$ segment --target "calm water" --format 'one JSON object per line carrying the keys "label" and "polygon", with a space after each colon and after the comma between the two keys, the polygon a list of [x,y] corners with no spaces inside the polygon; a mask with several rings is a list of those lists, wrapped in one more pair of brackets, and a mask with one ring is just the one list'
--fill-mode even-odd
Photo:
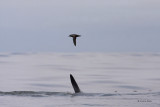
{"label": "calm water", "polygon": [[[0,106],[3,107],[93,107],[126,107],[124,106],[133,107],[160,107],[160,53],[129,53],[125,54],[115,53],[0,53]],[[79,86],[82,91],[82,93],[75,94],[71,84],[69,76],[71,74],[74,76]]]}

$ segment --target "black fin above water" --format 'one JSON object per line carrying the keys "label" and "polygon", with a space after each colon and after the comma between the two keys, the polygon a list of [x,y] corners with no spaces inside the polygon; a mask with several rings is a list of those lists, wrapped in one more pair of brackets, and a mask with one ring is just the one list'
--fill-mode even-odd
{"label": "black fin above water", "polygon": [[74,78],[71,73],[70,76],[71,83],[74,89],[75,93],[79,93],[80,91],[79,87]]}

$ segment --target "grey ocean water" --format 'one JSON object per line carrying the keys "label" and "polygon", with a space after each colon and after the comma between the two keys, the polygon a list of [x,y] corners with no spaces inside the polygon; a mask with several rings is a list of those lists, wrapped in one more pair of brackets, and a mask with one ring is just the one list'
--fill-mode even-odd
{"label": "grey ocean water", "polygon": [[[93,107],[126,107],[124,106],[133,107],[160,107],[160,53],[0,53],[0,107]],[[71,74],[74,76],[79,86],[82,91],[82,93],[75,94],[71,84],[69,76]]]}

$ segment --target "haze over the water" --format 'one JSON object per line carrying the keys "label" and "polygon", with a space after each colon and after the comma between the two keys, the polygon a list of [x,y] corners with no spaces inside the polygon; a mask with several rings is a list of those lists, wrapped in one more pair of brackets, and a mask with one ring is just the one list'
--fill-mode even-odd
{"label": "haze over the water", "polygon": [[[160,52],[160,0],[0,0],[0,52]],[[73,46],[72,40],[68,36],[74,33],[82,35],[81,38],[78,38],[76,47]]]}

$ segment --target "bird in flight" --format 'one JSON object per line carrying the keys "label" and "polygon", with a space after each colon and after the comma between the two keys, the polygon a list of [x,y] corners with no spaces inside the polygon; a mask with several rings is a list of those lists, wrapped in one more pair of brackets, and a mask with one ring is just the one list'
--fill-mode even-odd
{"label": "bird in flight", "polygon": [[73,37],[73,42],[76,47],[76,38],[81,36],[82,35],[72,34],[70,35],[69,36],[69,37]]}

